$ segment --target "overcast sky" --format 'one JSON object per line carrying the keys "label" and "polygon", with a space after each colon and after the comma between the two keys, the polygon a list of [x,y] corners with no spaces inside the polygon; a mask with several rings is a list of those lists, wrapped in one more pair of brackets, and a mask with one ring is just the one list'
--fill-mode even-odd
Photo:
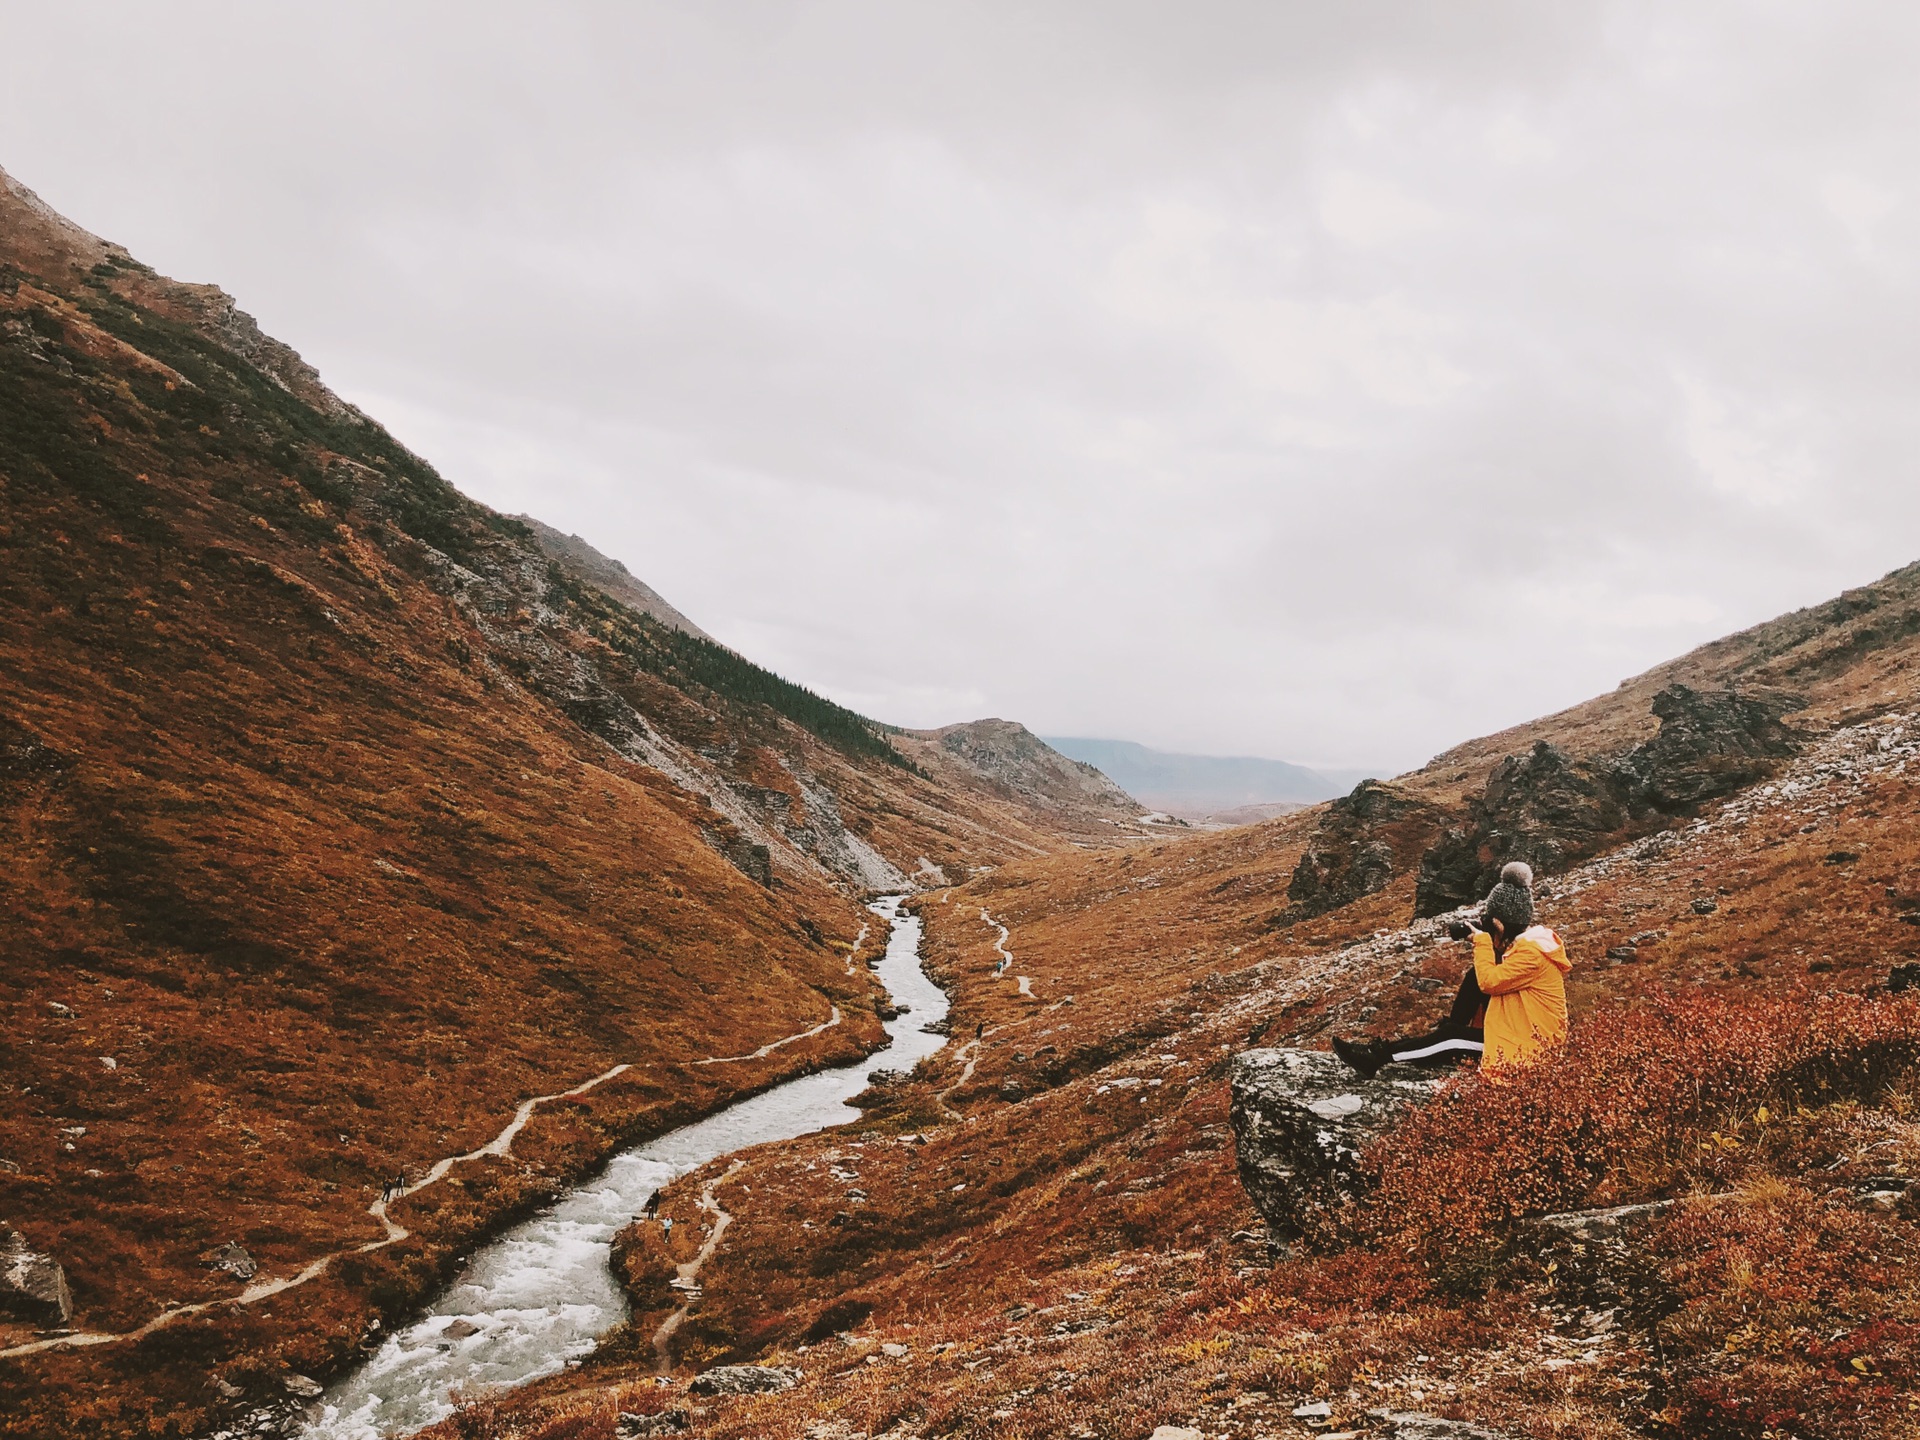
{"label": "overcast sky", "polygon": [[1055,732],[1394,772],[1462,739],[1580,700],[1688,647],[1920,559],[1920,328],[1915,311],[1920,10],[1908,5],[1477,3],[778,3],[118,4],[1,0],[0,163],[63,212],[177,278],[215,281],[469,494],[582,534],[741,651],[877,718],[920,727],[995,713]]}

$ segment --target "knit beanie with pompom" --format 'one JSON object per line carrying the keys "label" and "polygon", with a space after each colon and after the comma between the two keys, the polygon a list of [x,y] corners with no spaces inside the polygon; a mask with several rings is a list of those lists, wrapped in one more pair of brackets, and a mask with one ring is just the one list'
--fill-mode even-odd
{"label": "knit beanie with pompom", "polygon": [[1503,867],[1499,881],[1490,892],[1483,911],[1482,925],[1491,931],[1491,921],[1500,920],[1506,938],[1513,939],[1530,927],[1534,920],[1534,905],[1532,893],[1533,873],[1525,862],[1514,861]]}

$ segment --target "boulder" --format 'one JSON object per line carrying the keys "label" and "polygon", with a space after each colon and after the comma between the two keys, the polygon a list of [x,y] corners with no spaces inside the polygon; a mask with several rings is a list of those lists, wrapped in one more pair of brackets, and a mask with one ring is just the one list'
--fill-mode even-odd
{"label": "boulder", "polygon": [[49,1255],[32,1249],[23,1235],[11,1230],[0,1232],[0,1311],[27,1321],[42,1329],[67,1328],[72,1316],[72,1298],[62,1266]]}
{"label": "boulder", "polygon": [[229,1242],[205,1253],[199,1259],[203,1266],[229,1275],[242,1282],[251,1280],[257,1272],[257,1264],[246,1249],[235,1242]]}
{"label": "boulder", "polygon": [[792,1389],[803,1378],[799,1370],[788,1367],[745,1365],[731,1365],[711,1368],[696,1376],[689,1386],[690,1393],[701,1395],[723,1395],[773,1393]]}
{"label": "boulder", "polygon": [[1365,1189],[1358,1161],[1368,1144],[1393,1127],[1410,1108],[1430,1098],[1443,1082],[1439,1075],[1404,1066],[1389,1066],[1371,1081],[1364,1080],[1331,1053],[1287,1048],[1249,1050],[1234,1057],[1231,1070],[1231,1118],[1242,1184],[1275,1237],[1295,1237],[1307,1231],[1314,1218],[1353,1199]]}
{"label": "boulder", "polygon": [[649,1415],[620,1412],[614,1430],[615,1440],[643,1440],[647,1437],[680,1434],[690,1429],[689,1417],[685,1409],[671,1408]]}
{"label": "boulder", "polygon": [[1395,875],[1410,867],[1446,821],[1446,812],[1391,785],[1369,778],[1327,807],[1295,869],[1288,890],[1289,909],[1283,915],[1290,921],[1330,912],[1387,886]]}

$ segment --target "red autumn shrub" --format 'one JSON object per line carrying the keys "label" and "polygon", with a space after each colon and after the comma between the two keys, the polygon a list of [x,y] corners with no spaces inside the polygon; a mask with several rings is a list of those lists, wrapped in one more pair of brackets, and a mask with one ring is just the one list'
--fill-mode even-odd
{"label": "red autumn shrub", "polygon": [[1778,1113],[1807,1102],[1875,1096],[1920,1058],[1920,1005],[1914,999],[1844,995],[1737,1001],[1701,993],[1660,995],[1607,1006],[1576,1023],[1565,1051],[1499,1085],[1471,1075],[1455,1082],[1375,1147],[1367,1159],[1373,1182],[1369,1196],[1338,1222],[1345,1237],[1438,1257],[1501,1241],[1514,1217],[1646,1199],[1699,1179],[1723,1186],[1746,1169],[1748,1154],[1734,1134],[1765,1105]]}
{"label": "red autumn shrub", "polygon": [[1665,1403],[1657,1417],[1672,1433],[1689,1437],[1759,1437],[1770,1433],[1828,1437],[1878,1436],[1920,1379],[1920,1289],[1909,1225],[1858,1209],[1846,1192],[1819,1194],[1805,1186],[1764,1178],[1731,1195],[1699,1198],[1679,1206],[1650,1238],[1671,1307],[1655,1327],[1665,1372]]}

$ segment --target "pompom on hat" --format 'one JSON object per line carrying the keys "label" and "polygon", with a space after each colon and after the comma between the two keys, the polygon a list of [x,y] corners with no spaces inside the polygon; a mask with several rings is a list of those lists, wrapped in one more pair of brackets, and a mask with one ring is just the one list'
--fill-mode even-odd
{"label": "pompom on hat", "polygon": [[1519,935],[1531,926],[1534,920],[1534,905],[1532,893],[1533,872],[1525,862],[1515,861],[1503,866],[1499,881],[1489,893],[1483,910],[1482,925],[1491,931],[1493,921],[1498,920],[1506,937],[1510,939]]}

